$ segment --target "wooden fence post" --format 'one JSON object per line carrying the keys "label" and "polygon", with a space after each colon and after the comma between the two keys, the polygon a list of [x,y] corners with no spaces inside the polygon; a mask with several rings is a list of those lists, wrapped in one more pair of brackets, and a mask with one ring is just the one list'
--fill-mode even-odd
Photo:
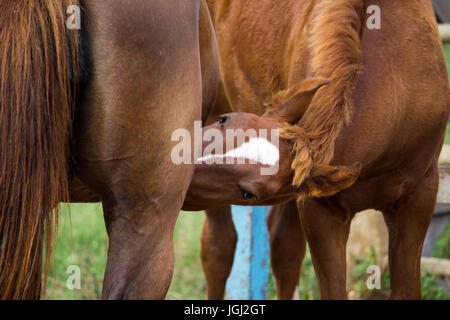
{"label": "wooden fence post", "polygon": [[439,27],[440,36],[442,41],[447,43],[450,42],[450,24],[446,23],[448,24],[440,24]]}
{"label": "wooden fence post", "polygon": [[233,300],[263,300],[267,299],[267,289],[269,274],[269,237],[267,229],[266,220],[270,207],[252,207],[232,206],[232,217],[238,236],[237,246],[235,252],[234,261],[230,276],[227,281],[226,290],[227,298]]}

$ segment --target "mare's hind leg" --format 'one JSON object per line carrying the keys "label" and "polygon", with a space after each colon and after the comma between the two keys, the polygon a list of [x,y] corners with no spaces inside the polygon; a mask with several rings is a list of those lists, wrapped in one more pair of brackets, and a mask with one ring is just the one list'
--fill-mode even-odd
{"label": "mare's hind leg", "polygon": [[301,266],[305,254],[306,240],[301,225],[296,200],[293,200],[287,203],[273,207],[269,214],[268,221],[268,225],[270,236],[271,258],[271,263],[276,282],[276,287],[278,299],[289,300],[294,297],[294,292],[298,285],[300,276]]}
{"label": "mare's hind leg", "polygon": [[434,210],[439,180],[438,168],[435,164],[429,171],[422,181],[418,183],[413,191],[396,202],[392,208],[383,212],[388,227],[389,235],[389,259],[391,282],[391,299],[421,299],[420,270],[420,262],[423,243]]}
{"label": "mare's hind leg", "polygon": [[351,220],[353,217],[353,213],[345,210],[334,204],[330,199],[325,198],[323,199],[307,199],[300,208],[300,215],[302,224],[310,249],[312,259],[319,285],[322,299],[347,299],[346,286],[346,245],[350,229]]}
{"label": "mare's hind leg", "polygon": [[206,210],[206,220],[202,231],[201,244],[201,257],[203,269],[206,278],[207,286],[207,299],[218,300],[224,298],[226,281],[231,271],[233,262],[237,239],[237,234],[232,219],[231,210],[229,206],[228,207]]}
{"label": "mare's hind leg", "polygon": [[171,140],[175,130],[185,128],[193,135],[193,121],[201,119],[202,89],[198,29],[199,14],[198,1],[172,0],[133,1],[126,5],[121,0],[85,1],[86,23],[81,30],[90,36],[83,37],[89,48],[89,62],[92,75],[88,82],[83,102],[78,111],[77,118],[78,163],[80,167],[80,177],[84,183],[102,197],[106,226],[109,238],[108,256],[103,287],[103,299],[164,299],[171,281],[173,269],[173,230],[193,173],[193,164],[177,165],[170,155],[176,143]]}

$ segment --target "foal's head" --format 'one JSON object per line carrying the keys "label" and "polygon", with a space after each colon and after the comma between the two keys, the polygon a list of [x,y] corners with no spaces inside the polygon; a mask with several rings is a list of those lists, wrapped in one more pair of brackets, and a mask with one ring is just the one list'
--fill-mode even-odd
{"label": "foal's head", "polygon": [[218,122],[204,128],[204,140],[214,136],[211,142],[203,140],[203,156],[197,159],[194,176],[190,185],[183,208],[194,210],[234,204],[249,205],[278,203],[294,197],[295,193],[291,186],[292,176],[290,165],[292,158],[287,141],[278,140],[277,122],[246,113],[231,113],[223,116]]}
{"label": "foal's head", "polygon": [[[285,96],[274,97],[283,102],[280,106],[278,114],[270,107],[263,117],[247,113],[232,113],[224,115],[218,122],[204,128],[202,155],[196,159],[195,172],[184,203],[183,210],[198,210],[234,204],[241,205],[273,205],[297,198],[330,196],[352,185],[359,176],[360,168],[359,163],[352,166],[328,166],[311,164],[311,159],[301,154],[309,154],[307,138],[303,146],[297,136],[301,134],[301,128],[294,125],[304,110],[298,110],[294,105],[309,103],[317,89],[328,82],[323,79],[313,79],[303,83]],[[305,167],[304,174],[301,178],[296,172],[303,163]],[[295,139],[289,139],[293,131],[296,135]],[[296,171],[292,170],[295,163]]]}

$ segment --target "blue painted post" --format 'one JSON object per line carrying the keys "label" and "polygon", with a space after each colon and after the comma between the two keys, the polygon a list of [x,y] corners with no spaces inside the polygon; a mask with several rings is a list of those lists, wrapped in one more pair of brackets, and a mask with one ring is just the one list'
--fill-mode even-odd
{"label": "blue painted post", "polygon": [[263,300],[267,299],[267,289],[269,274],[269,237],[266,224],[266,220],[270,207],[254,207],[232,206],[232,217],[238,236],[238,240],[234,258],[234,261],[230,276],[227,281],[226,290],[227,298],[233,300]]}

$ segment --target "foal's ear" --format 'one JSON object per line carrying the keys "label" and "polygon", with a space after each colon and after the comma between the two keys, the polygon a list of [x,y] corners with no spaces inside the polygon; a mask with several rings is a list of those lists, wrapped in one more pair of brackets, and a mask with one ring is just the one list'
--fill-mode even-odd
{"label": "foal's ear", "polygon": [[317,166],[312,169],[311,176],[305,180],[305,181],[299,188],[300,197],[323,197],[330,196],[353,185],[359,177],[361,169],[361,163],[356,163],[350,166]]}
{"label": "foal's ear", "polygon": [[268,107],[264,117],[271,118],[281,121],[285,121],[293,124],[298,122],[305,112],[310,104],[317,90],[324,85],[330,83],[330,79],[318,77],[316,78],[310,78],[299,83],[286,90],[281,91],[276,94],[268,104]]}

